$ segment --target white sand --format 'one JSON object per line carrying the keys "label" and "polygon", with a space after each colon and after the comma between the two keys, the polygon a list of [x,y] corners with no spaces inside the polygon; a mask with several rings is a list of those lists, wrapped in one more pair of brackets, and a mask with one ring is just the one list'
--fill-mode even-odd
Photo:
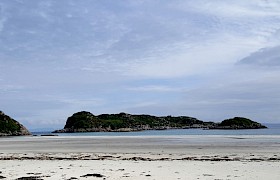
{"label": "white sand", "polygon": [[279,170],[280,164],[279,162],[211,162],[189,161],[154,161],[150,162],[142,161],[114,161],[110,160],[98,161],[36,161],[25,160],[27,161],[9,161],[1,162],[0,167],[3,176],[8,177],[8,179],[13,179],[21,177],[36,176],[40,176],[44,179],[51,179],[55,180],[64,179],[70,179],[71,177],[75,177],[79,179],[95,179],[93,178],[79,177],[88,174],[93,174],[95,173],[103,175],[107,179],[125,179],[129,180],[140,179],[206,179],[235,179],[274,180],[280,180],[280,174]]}
{"label": "white sand", "polygon": [[[29,137],[7,138],[0,138],[0,176],[6,177],[6,179],[13,179],[24,177],[38,176],[42,179],[74,179],[74,177],[78,179],[211,179],[216,180],[221,179],[225,180],[236,179],[259,179],[280,180],[280,136],[163,136],[154,136],[152,137]],[[96,174],[104,176],[102,177],[80,177],[87,174]]]}

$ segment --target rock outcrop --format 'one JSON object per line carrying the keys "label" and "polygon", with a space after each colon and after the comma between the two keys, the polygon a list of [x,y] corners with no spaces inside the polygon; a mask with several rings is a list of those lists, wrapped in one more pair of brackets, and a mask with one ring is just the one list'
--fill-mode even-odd
{"label": "rock outcrop", "polygon": [[213,129],[258,129],[267,128],[267,127],[259,123],[243,117],[233,117],[235,118],[227,119],[225,120],[220,123],[216,124],[218,125],[212,128]]}
{"label": "rock outcrop", "polygon": [[215,123],[209,122],[204,122],[192,117],[184,116],[175,117],[171,116],[163,116],[159,117],[150,115],[134,115],[125,113],[113,114],[103,114],[96,116],[89,112],[84,111],[80,112],[77,112],[67,119],[64,129],[54,131],[54,133],[77,132],[128,132],[132,131],[153,130],[175,129],[192,128],[204,128],[210,126]]}
{"label": "rock outcrop", "polygon": [[10,117],[6,115],[1,111],[0,112],[0,136],[16,136],[31,135],[31,133],[21,124],[15,120]]}
{"label": "rock outcrop", "polygon": [[134,115],[125,113],[113,114],[108,114],[94,115],[89,112],[83,111],[75,113],[67,119],[66,123],[63,129],[54,131],[53,133],[62,133],[85,132],[128,132],[132,131],[153,130],[178,129],[198,128],[209,129],[254,129],[267,128],[259,123],[258,123],[246,118],[238,117],[233,118],[225,120],[220,123],[210,122],[204,122],[195,118],[186,116],[180,116],[176,117],[172,116],[163,116],[159,117],[150,115]]}

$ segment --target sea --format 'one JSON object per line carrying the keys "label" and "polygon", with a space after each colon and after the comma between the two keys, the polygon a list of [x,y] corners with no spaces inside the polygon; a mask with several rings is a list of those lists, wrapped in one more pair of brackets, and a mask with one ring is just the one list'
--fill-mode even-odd
{"label": "sea", "polygon": [[128,132],[94,132],[72,133],[51,133],[50,131],[40,132],[32,132],[33,135],[37,135],[38,136],[43,135],[47,135],[68,136],[162,136],[183,135],[280,135],[280,124],[267,124],[263,124],[269,128],[265,129],[257,129],[235,130],[216,130],[194,129],[179,129],[157,130],[148,130],[144,131]]}

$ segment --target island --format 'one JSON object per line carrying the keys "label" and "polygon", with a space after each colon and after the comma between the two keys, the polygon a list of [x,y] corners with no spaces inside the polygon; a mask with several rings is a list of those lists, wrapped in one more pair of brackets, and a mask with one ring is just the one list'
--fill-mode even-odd
{"label": "island", "polygon": [[232,119],[222,121],[221,123],[211,122],[206,122],[197,119],[193,117],[185,116],[156,116],[143,114],[139,115],[134,115],[126,113],[112,114],[107,114],[95,115],[90,112],[84,111],[74,113],[74,114],[68,118],[65,125],[63,129],[53,131],[53,133],[63,133],[86,132],[126,132],[148,130],[182,129],[196,128],[209,129],[250,129],[267,128],[259,123],[244,118],[237,117]]}
{"label": "island", "polygon": [[217,123],[217,125],[212,127],[208,127],[211,129],[260,129],[267,128],[267,127],[257,122],[251,120],[247,118],[241,117],[235,117],[233,118],[224,120],[220,123]]}
{"label": "island", "polygon": [[5,115],[1,110],[0,113],[0,136],[20,136],[31,135],[31,133],[21,124],[17,121],[13,119],[7,115]]}

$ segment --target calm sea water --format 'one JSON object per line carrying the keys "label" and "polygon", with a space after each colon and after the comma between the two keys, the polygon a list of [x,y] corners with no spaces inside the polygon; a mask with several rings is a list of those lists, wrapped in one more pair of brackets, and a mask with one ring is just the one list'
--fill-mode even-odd
{"label": "calm sea water", "polygon": [[[214,130],[192,129],[183,129],[161,130],[151,130],[147,131],[129,132],[100,132],[78,133],[59,133],[56,135],[61,136],[157,136],[184,135],[280,135],[280,124],[264,124],[269,128],[267,129],[261,129],[239,130]],[[50,132],[33,132],[34,135],[50,134]]]}

